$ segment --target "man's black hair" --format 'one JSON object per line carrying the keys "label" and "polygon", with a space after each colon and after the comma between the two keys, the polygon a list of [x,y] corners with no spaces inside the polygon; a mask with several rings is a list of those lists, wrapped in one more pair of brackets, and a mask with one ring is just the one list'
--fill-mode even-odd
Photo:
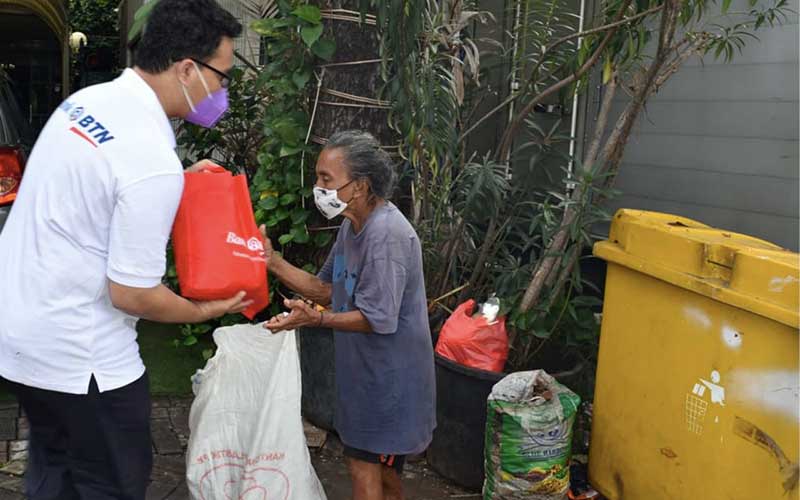
{"label": "man's black hair", "polygon": [[150,13],[143,33],[135,46],[134,65],[149,73],[157,74],[166,70],[175,62],[188,58],[206,61],[213,56],[223,37],[235,38],[242,32],[242,26],[234,16],[217,4],[216,0],[159,0],[157,4]]}

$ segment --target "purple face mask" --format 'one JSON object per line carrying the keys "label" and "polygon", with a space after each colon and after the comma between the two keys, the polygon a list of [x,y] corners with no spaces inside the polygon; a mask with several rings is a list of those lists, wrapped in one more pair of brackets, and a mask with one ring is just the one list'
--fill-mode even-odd
{"label": "purple face mask", "polygon": [[228,94],[226,88],[221,88],[213,93],[209,92],[209,88],[202,74],[196,64],[193,63],[208,96],[196,105],[193,104],[186,88],[183,84],[182,89],[185,97],[190,107],[191,111],[184,119],[189,122],[205,128],[210,128],[214,127],[222,117],[228,108]]}

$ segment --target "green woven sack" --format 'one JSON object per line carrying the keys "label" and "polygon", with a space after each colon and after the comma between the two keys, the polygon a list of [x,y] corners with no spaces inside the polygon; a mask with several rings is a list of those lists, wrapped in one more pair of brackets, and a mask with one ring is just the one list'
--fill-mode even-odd
{"label": "green woven sack", "polygon": [[543,371],[539,370],[510,374],[495,385],[488,399],[485,456],[485,481],[483,491],[483,500],[563,500],[569,488],[569,463],[571,452],[572,426],[581,398]]}

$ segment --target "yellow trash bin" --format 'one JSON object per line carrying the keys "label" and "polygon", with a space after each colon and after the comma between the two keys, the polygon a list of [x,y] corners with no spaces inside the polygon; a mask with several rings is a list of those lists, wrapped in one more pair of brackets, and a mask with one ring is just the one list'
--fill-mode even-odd
{"label": "yellow trash bin", "polygon": [[611,500],[798,500],[798,427],[800,423],[800,373],[798,351],[800,256],[755,238],[714,229],[689,219],[658,213],[621,209],[614,217],[609,240],[595,244],[594,253],[608,263],[595,396],[589,470],[592,485]]}

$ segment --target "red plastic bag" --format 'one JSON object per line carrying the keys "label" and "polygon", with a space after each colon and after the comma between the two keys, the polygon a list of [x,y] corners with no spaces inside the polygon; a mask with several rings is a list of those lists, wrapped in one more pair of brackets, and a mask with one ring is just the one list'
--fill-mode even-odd
{"label": "red plastic bag", "polygon": [[242,175],[233,176],[230,172],[219,166],[208,167],[206,172],[186,173],[183,194],[176,217],[172,235],[178,279],[182,296],[198,300],[217,300],[230,298],[240,291],[245,291],[248,299],[255,301],[242,314],[251,319],[269,303],[266,263],[262,238],[254,219],[246,178]]}
{"label": "red plastic bag", "polygon": [[505,323],[505,317],[500,317],[490,325],[483,315],[472,317],[475,306],[475,300],[468,300],[460,305],[447,320],[443,326],[435,349],[438,354],[465,366],[495,372],[502,372],[509,352],[508,338]]}

